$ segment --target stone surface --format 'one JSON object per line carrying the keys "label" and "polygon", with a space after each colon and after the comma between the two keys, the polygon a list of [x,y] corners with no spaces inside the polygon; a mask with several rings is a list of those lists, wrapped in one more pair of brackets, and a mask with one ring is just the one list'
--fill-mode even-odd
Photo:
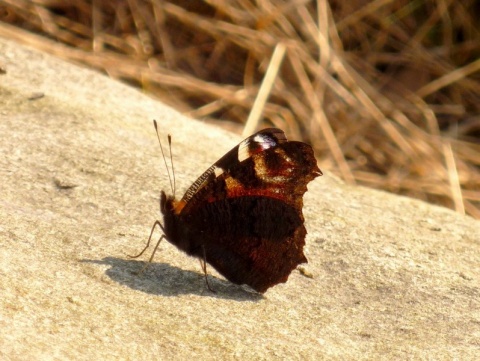
{"label": "stone surface", "polygon": [[126,258],[142,249],[154,220],[159,217],[158,192],[169,187],[151,120],[157,118],[163,136],[171,132],[178,188],[183,191],[205,169],[239,141],[239,137],[183,116],[130,88],[100,75],[0,38],[0,64],[7,74],[0,74],[0,183],[0,360],[55,359],[64,360],[175,359],[351,359],[476,359],[480,352],[480,222],[425,203],[359,187],[347,186],[327,174],[311,183],[305,198],[304,212],[308,231],[306,253],[309,261],[304,274],[294,270],[288,282],[271,289],[261,297],[229,283],[210,269],[215,295],[206,290],[199,262],[182,254],[166,242],[162,244],[153,264],[143,275],[135,275],[144,262]]}

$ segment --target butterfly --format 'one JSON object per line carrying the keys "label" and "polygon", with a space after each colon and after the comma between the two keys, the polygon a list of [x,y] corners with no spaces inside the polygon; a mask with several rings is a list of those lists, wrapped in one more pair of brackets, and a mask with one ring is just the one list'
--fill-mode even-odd
{"label": "butterfly", "polygon": [[156,245],[150,261],[163,238],[187,254],[201,260],[207,286],[211,290],[207,277],[206,262],[233,284],[246,284],[261,294],[276,284],[286,282],[290,274],[299,264],[308,262],[303,252],[306,230],[302,211],[304,194],[307,190],[307,184],[322,173],[317,164],[312,147],[306,143],[295,141],[288,141],[283,131],[276,128],[268,128],[260,131],[245,139],[206,170],[187,190],[180,200],[161,191],[160,200],[160,209],[163,216],[163,225],[159,220],[155,221],[146,246],[141,253],[132,257],[139,257],[149,246],[154,229],[158,226],[163,233]]}

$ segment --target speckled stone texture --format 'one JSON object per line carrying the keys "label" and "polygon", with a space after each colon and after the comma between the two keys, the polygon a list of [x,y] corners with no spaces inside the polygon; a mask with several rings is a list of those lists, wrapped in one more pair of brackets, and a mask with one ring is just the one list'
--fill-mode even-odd
{"label": "speckled stone texture", "polygon": [[154,220],[159,217],[158,198],[161,189],[170,190],[151,120],[158,120],[162,135],[172,134],[179,197],[197,176],[240,140],[238,136],[184,117],[160,103],[118,82],[0,38],[0,64],[7,74],[0,74],[0,360],[109,360],[228,359],[250,360],[267,359],[310,360],[477,359],[480,353],[480,222],[444,209],[413,200],[363,188],[346,186],[328,174],[311,183],[305,197],[304,211],[308,233],[306,251],[309,262],[304,271],[313,279],[295,270],[287,283],[272,288],[262,297],[224,280],[210,268],[211,282],[217,293],[206,291],[199,262],[182,254],[167,242],[162,243],[153,264],[141,275],[136,275],[149,255],[138,261],[125,256],[141,251]]}

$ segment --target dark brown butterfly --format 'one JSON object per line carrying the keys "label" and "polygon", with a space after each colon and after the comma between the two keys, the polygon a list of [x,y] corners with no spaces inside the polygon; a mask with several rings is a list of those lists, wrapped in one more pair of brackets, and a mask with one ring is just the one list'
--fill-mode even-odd
{"label": "dark brown butterfly", "polygon": [[155,248],[164,238],[184,252],[201,260],[208,287],[205,262],[212,266],[227,279],[236,284],[246,284],[261,293],[280,282],[286,282],[292,270],[307,260],[303,252],[306,233],[302,211],[304,194],[307,190],[307,184],[322,173],[319,169],[311,146],[302,142],[288,141],[283,131],[275,128],[268,128],[251,135],[226,154],[203,173],[191,186],[179,201],[161,191],[160,206],[163,217],[163,225],[157,220],[154,224],[147,245],[137,258],[148,248],[155,226],[161,227],[163,233]]}

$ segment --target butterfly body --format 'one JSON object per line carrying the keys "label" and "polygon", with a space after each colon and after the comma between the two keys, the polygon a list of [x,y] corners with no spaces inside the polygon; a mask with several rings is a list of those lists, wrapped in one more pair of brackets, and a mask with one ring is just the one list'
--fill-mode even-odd
{"label": "butterfly body", "polygon": [[162,191],[160,201],[165,239],[187,254],[204,260],[232,283],[245,284],[262,293],[272,286],[287,281],[289,275],[298,264],[308,262],[303,252],[306,233],[302,211],[304,194],[310,181],[322,174],[318,167],[311,147],[305,143],[288,141],[281,129],[269,128],[256,133],[243,141],[210,167],[196,180],[179,201]]}

